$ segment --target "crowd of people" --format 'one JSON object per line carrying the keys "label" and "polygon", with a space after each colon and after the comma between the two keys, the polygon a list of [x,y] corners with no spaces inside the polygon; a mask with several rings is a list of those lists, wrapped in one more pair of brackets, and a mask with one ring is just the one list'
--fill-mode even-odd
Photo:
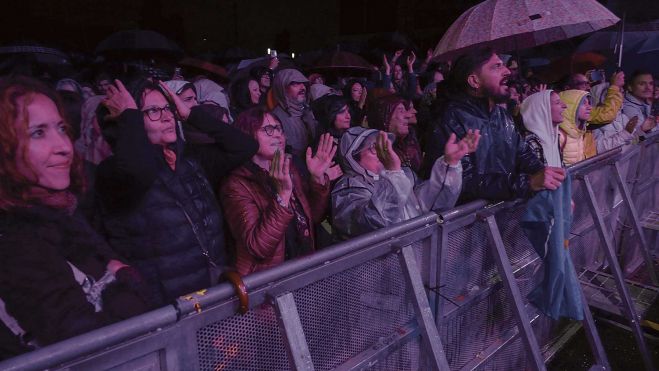
{"label": "crowd of people", "polygon": [[165,82],[148,75],[127,77],[98,72],[94,81],[61,80],[51,85],[32,77],[8,76],[0,78],[0,222],[0,354],[4,359],[174,302],[180,296],[218,284],[228,270],[248,275],[312,253],[329,245],[433,211],[444,210],[475,199],[504,200],[530,197],[542,190],[557,190],[566,178],[566,166],[639,139],[657,128],[659,93],[652,74],[639,70],[627,78],[622,72],[613,73],[608,82],[591,83],[584,73],[570,75],[560,84],[549,86],[533,75],[520,75],[517,60],[505,62],[492,49],[483,48],[470,51],[448,64],[433,63],[430,57],[418,64],[414,52],[397,51],[391,58],[384,56],[379,81],[346,76],[329,85],[327,76],[279,66],[275,57],[268,67],[256,67],[225,87],[203,76],[179,76]]}

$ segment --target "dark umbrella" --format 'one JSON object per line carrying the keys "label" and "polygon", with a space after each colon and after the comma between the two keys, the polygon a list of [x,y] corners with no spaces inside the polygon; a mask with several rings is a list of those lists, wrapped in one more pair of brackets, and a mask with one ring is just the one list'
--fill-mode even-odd
{"label": "dark umbrella", "polygon": [[52,48],[35,45],[14,45],[10,46],[0,47],[0,55],[6,56],[7,55],[15,55],[17,54],[32,55],[34,60],[39,63],[56,65],[59,64],[65,65],[71,63],[68,55],[56,49]]}
{"label": "dark umbrella", "polygon": [[134,57],[149,57],[158,56],[179,58],[183,56],[183,50],[175,43],[164,36],[154,31],[144,30],[129,30],[127,31],[120,31],[111,35],[99,43],[95,50],[97,54],[109,56]]}
{"label": "dark umbrella", "polygon": [[343,51],[337,51],[321,56],[316,62],[314,66],[310,68],[310,71],[330,73],[338,75],[354,76],[359,75],[369,75],[372,73],[373,69],[372,65],[359,55]]}
{"label": "dark umbrella", "polygon": [[209,73],[220,78],[220,80],[228,80],[228,75],[227,71],[224,67],[211,63],[207,61],[195,58],[187,57],[178,62],[179,65],[185,67],[189,71],[188,75],[195,73],[207,74]]}
{"label": "dark umbrella", "polygon": [[606,57],[600,54],[591,52],[584,52],[582,53],[574,53],[571,55],[553,60],[549,65],[544,67],[538,71],[538,75],[545,81],[554,82],[559,80],[570,74],[577,73],[584,73],[589,70],[595,69],[603,66],[607,59]]}

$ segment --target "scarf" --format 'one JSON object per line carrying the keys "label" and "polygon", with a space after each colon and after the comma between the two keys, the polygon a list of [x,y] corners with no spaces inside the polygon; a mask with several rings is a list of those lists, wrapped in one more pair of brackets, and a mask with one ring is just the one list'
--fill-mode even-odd
{"label": "scarf", "polygon": [[77,199],[73,193],[67,190],[56,191],[37,186],[30,188],[29,198],[35,200],[39,203],[52,208],[64,211],[67,215],[72,216],[77,207]]}

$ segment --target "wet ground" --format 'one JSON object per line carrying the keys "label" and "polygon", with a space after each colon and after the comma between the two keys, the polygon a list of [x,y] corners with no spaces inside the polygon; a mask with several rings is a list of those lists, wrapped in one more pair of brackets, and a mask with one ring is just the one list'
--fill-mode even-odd
{"label": "wet ground", "polygon": [[[596,324],[612,370],[636,371],[645,369],[632,332],[596,318]],[[593,363],[593,358],[583,328],[565,345],[548,366],[548,370],[557,371],[570,370],[588,370]],[[652,358],[655,370],[659,370],[659,299],[646,312],[644,319],[656,325],[653,330],[646,322],[644,327],[648,336],[645,337],[647,346]],[[628,325],[623,319],[622,324]]]}

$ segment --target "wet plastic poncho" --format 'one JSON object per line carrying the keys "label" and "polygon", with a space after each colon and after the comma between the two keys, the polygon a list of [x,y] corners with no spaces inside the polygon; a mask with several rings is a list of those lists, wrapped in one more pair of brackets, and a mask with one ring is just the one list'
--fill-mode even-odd
{"label": "wet plastic poncho", "polygon": [[349,238],[418,216],[430,210],[446,209],[453,207],[459,195],[462,179],[462,168],[460,164],[449,166],[441,156],[433,166],[429,180],[422,182],[410,168],[404,167],[399,171],[383,171],[379,174],[375,174],[365,169],[354,159],[353,154],[368,136],[378,133],[376,129],[367,129],[360,127],[353,127],[344,133],[340,140],[339,153],[344,174],[332,191],[332,204],[333,226],[340,238]]}
{"label": "wet plastic poncho", "polygon": [[455,133],[458,139],[464,138],[468,129],[480,129],[481,135],[477,151],[462,158],[463,174],[463,184],[460,199],[461,203],[476,199],[504,200],[518,198],[527,198],[533,195],[529,181],[529,176],[543,169],[544,165],[531,150],[520,135],[505,108],[497,106],[490,110],[486,99],[460,95],[448,102],[438,122],[436,122],[430,137],[427,142],[426,159],[432,161],[439,157],[451,133]]}

